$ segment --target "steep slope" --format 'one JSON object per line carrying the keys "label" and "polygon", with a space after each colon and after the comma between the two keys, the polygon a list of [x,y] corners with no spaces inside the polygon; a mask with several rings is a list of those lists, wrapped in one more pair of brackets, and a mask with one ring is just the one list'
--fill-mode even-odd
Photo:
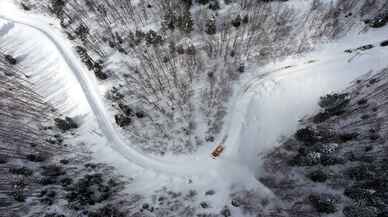
{"label": "steep slope", "polygon": [[350,32],[367,31],[368,27],[362,21],[367,18],[372,18],[382,12],[387,5],[382,1],[312,1],[255,1],[251,0],[237,1],[221,1],[217,0],[191,1],[174,0],[170,1],[132,1],[112,0],[100,2],[70,0],[41,1],[29,0],[22,2],[25,9],[48,14],[55,17],[68,38],[74,44],[81,59],[91,73],[98,77],[102,96],[106,96],[105,102],[111,120],[116,122],[122,136],[134,148],[147,153],[169,157],[178,154],[190,154],[202,149],[208,150],[223,140],[214,140],[220,135],[226,112],[226,105],[235,91],[232,87],[250,63],[261,66],[277,58],[302,53],[313,48],[319,42],[341,37]]}
{"label": "steep slope", "polygon": [[260,175],[260,180],[273,190],[284,203],[284,210],[287,216],[310,216],[323,215],[352,217],[357,216],[386,216],[388,204],[386,200],[386,196],[388,189],[386,185],[386,175],[388,171],[386,163],[387,149],[387,88],[388,84],[387,69],[373,71],[359,78],[348,88],[337,94],[333,94],[322,97],[319,102],[321,108],[320,112],[303,120],[303,128],[297,130],[294,136],[285,141],[280,147],[270,152],[265,161],[265,172]]}
{"label": "steep slope", "polygon": [[[106,1],[99,4],[88,1],[72,1],[65,7],[58,1],[41,1],[32,6],[41,10],[49,8],[61,22],[57,25],[57,20],[23,11],[4,0],[0,4],[1,25],[0,45],[15,54],[29,70],[25,77],[35,85],[35,90],[62,113],[73,117],[79,128],[65,135],[65,141],[92,152],[95,160],[107,162],[116,167],[129,180],[125,188],[129,195],[121,195],[124,201],[117,206],[97,203],[89,197],[98,197],[110,180],[102,174],[109,170],[105,166],[85,165],[85,169],[70,172],[81,176],[68,190],[72,193],[65,199],[72,205],[66,215],[101,216],[259,216],[288,215],[279,207],[297,204],[301,202],[296,196],[294,203],[278,203],[294,192],[276,188],[279,176],[258,181],[254,178],[264,176],[261,157],[279,145],[283,136],[289,136],[298,126],[297,120],[320,110],[317,104],[321,95],[341,89],[354,79],[368,71],[372,75],[384,68],[388,50],[379,44],[386,39],[387,27],[371,31],[358,19],[368,16],[374,16],[387,5],[380,1],[354,1],[331,3],[327,1],[298,1],[263,3],[257,4],[249,0],[229,5],[224,0],[220,7],[217,22],[200,20],[204,9],[216,7],[211,3],[195,3],[189,12],[196,16],[194,32],[181,37],[175,30],[154,28],[157,32],[147,31],[163,18],[158,18],[165,9],[174,6],[178,1],[156,8],[157,2],[151,1],[150,7],[143,1],[135,1],[135,11],[146,10],[146,15],[153,11],[161,12],[147,18],[139,17],[112,28],[116,24],[104,21],[116,18],[122,21],[116,7],[111,4],[124,1]],[[119,42],[123,30],[133,30],[132,22],[137,22],[148,32],[135,49],[129,44]],[[226,18],[229,11],[240,10],[248,14],[248,20],[262,20],[266,26],[257,26],[255,21],[239,29],[236,23]],[[303,56],[291,55],[303,51],[306,44],[344,35],[337,42],[319,45],[316,51]],[[310,205],[316,206],[319,197],[313,195],[309,201],[302,201],[303,210],[292,209],[308,215],[317,215]],[[160,34],[184,45],[183,51],[177,48],[169,54],[171,47],[160,42]],[[210,152],[217,142],[223,143],[225,150],[219,158],[211,159]],[[271,156],[265,168],[277,168],[278,158]],[[345,12],[362,10],[364,14],[355,13],[346,23]],[[304,19],[309,20],[288,32],[286,28]],[[322,111],[315,119],[328,121],[327,111]],[[291,54],[286,60],[273,60],[270,64],[266,58],[275,58]],[[294,174],[293,168],[284,166],[283,175]],[[99,175],[84,175],[90,168]],[[105,17],[101,15],[107,5],[111,7]],[[366,212],[385,213],[369,207]],[[309,183],[302,182],[307,191],[311,190]],[[108,31],[106,41],[100,37]],[[303,13],[297,19],[295,10]],[[210,34],[199,37],[201,31]],[[186,143],[198,139],[198,144]],[[378,166],[374,173],[385,168]],[[289,22],[281,18],[290,16]],[[269,27],[268,31],[262,31],[262,27]],[[248,32],[240,36],[241,29]],[[163,156],[148,155],[155,152]],[[26,2],[24,9],[31,10]],[[81,16],[80,22],[75,21],[77,16]],[[342,9],[338,19],[337,9]],[[232,49],[232,43],[240,44]],[[352,206],[347,213],[355,211]],[[209,12],[217,17],[218,12]],[[366,31],[359,35],[360,28]],[[375,78],[384,78],[381,73]],[[348,120],[357,120],[353,115]],[[380,91],[372,88],[371,93]],[[371,118],[363,115],[362,120]],[[226,37],[229,43],[222,43]],[[195,76],[190,80],[191,71]],[[307,171],[300,170],[301,176]],[[188,38],[193,40],[183,44]],[[259,19],[268,16],[268,20]],[[53,208],[52,204],[44,208]]]}
{"label": "steep slope", "polygon": [[[314,52],[302,57],[289,58],[288,60],[264,67],[260,71],[252,70],[252,74],[242,78],[242,84],[234,99],[236,100],[235,106],[231,107],[227,117],[228,121],[224,128],[223,135],[227,137],[225,157],[234,158],[256,171],[260,166],[257,161],[262,155],[278,145],[282,136],[286,136],[292,133],[298,125],[298,120],[317,111],[319,97],[330,92],[340,90],[356,78],[366,73],[376,73],[386,66],[385,59],[388,54],[388,48],[380,46],[380,42],[386,41],[387,28],[360,35],[349,36],[330,44],[323,45]],[[343,52],[348,49],[355,49],[365,45],[373,45],[371,49],[355,52],[351,54]]]}

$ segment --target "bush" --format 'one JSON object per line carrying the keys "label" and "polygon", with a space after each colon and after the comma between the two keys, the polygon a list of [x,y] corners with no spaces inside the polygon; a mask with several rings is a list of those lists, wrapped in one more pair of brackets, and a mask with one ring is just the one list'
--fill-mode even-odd
{"label": "bush", "polygon": [[[372,189],[378,192],[388,192],[388,177],[371,177],[371,178],[365,181],[361,184],[358,186],[361,188]],[[383,174],[383,173],[384,172],[380,173]]]}
{"label": "bush", "polygon": [[17,190],[13,192],[12,193],[13,199],[18,202],[25,202],[26,198],[26,197],[23,192],[22,190]]}
{"label": "bush", "polygon": [[238,28],[241,24],[242,20],[240,15],[239,14],[236,18],[231,21],[231,23],[234,27]]}
{"label": "bush", "polygon": [[12,65],[16,65],[17,63],[17,61],[13,56],[9,55],[5,55],[5,57],[4,57],[7,62]]}
{"label": "bush", "polygon": [[81,25],[77,27],[74,32],[82,41],[85,41],[86,40],[89,33],[89,29],[88,27],[84,25]]}
{"label": "bush", "polygon": [[240,73],[244,73],[245,71],[245,66],[242,62],[238,68],[238,72]]}
{"label": "bush", "polygon": [[131,118],[125,115],[120,114],[116,114],[118,115],[115,115],[115,122],[116,122],[118,126],[123,127],[129,126],[129,125],[131,122]]}
{"label": "bush", "polygon": [[327,179],[328,178],[326,174],[321,170],[317,170],[315,171],[314,171],[308,174],[307,177],[311,179],[314,182],[325,182]]}
{"label": "bush", "polygon": [[103,67],[102,64],[98,63],[94,63],[93,68],[93,70],[97,78],[101,80],[105,80],[109,78],[109,77],[108,73],[107,73],[103,71]]}
{"label": "bush", "polygon": [[360,200],[364,200],[366,201],[371,196],[371,192],[366,189],[355,187],[349,187],[344,190],[344,195],[352,199],[357,201]]}
{"label": "bush", "polygon": [[368,27],[375,28],[379,28],[383,27],[387,24],[388,20],[388,14],[382,14],[380,15],[379,15],[372,19],[367,21],[366,23],[370,26]]}
{"label": "bush", "polygon": [[334,156],[326,154],[323,154],[320,159],[320,163],[324,166],[330,166],[339,164],[343,164],[347,161],[343,158]]}
{"label": "bush", "polygon": [[[79,205],[83,206],[88,205],[93,205],[105,201],[110,198],[114,190],[112,186],[105,182],[103,175],[98,173],[99,174],[90,174],[86,175],[80,179],[75,183],[66,188],[69,193],[65,196],[69,201],[75,205]],[[105,211],[101,210],[101,213],[104,213]],[[106,215],[107,217],[111,215]],[[106,216],[102,215],[100,216]]]}
{"label": "bush", "polygon": [[249,21],[249,16],[247,15],[246,14],[243,18],[242,22],[245,24],[247,24]]}
{"label": "bush", "polygon": [[215,11],[220,9],[220,6],[218,0],[213,0],[209,2],[209,9]]}
{"label": "bush", "polygon": [[311,204],[318,212],[323,213],[329,214],[334,213],[337,211],[337,205],[336,205],[338,202],[337,198],[330,194],[323,194],[315,195],[317,194],[313,194],[309,196],[309,200],[311,203]]}
{"label": "bush", "polygon": [[61,18],[62,17],[64,6],[65,8],[66,1],[62,0],[51,0],[51,5],[50,9],[52,13],[53,13],[58,16],[57,17]]}
{"label": "bush", "polygon": [[343,113],[346,106],[350,103],[350,99],[348,98],[348,94],[329,94],[325,96],[320,98],[319,105],[321,108],[325,109],[326,112],[331,115],[339,115]]}
{"label": "bush", "polygon": [[338,140],[339,140],[338,142],[344,143],[349,141],[357,139],[357,138],[359,135],[359,133],[355,132],[351,133],[342,133],[339,135],[338,136]]}
{"label": "bush", "polygon": [[188,34],[192,32],[193,30],[194,23],[192,19],[190,11],[187,11],[186,14],[183,15],[178,17],[178,29],[183,32]]}
{"label": "bush", "polygon": [[226,206],[221,210],[220,214],[224,217],[230,217],[231,216],[231,212],[229,208]]}
{"label": "bush", "polygon": [[374,48],[374,45],[370,44],[366,45],[364,45],[360,47],[357,48],[357,50],[359,50],[363,51],[368,50]]}
{"label": "bush", "polygon": [[217,31],[216,22],[215,18],[211,18],[210,20],[209,18],[206,24],[206,27],[205,32],[210,35],[212,35],[216,34]]}
{"label": "bush", "polygon": [[334,143],[322,143],[324,144],[320,144],[316,146],[316,150],[321,153],[324,154],[330,154],[336,152],[338,149],[338,144]]}
{"label": "bush", "polygon": [[42,167],[43,170],[41,174],[43,176],[55,177],[63,175],[66,173],[61,166],[53,165],[50,165]]}
{"label": "bush", "polygon": [[10,168],[9,171],[11,174],[26,176],[31,176],[33,173],[34,172],[30,169],[26,167],[22,167],[18,168]]}
{"label": "bush", "polygon": [[135,114],[137,118],[141,119],[145,117],[146,115],[144,111],[137,111]]}
{"label": "bush", "polygon": [[128,106],[128,105],[121,103],[118,104],[118,105],[120,109],[125,115],[129,116],[133,116],[134,114],[134,113],[133,109]]}
{"label": "bush", "polygon": [[65,215],[56,213],[50,213],[48,214],[47,214],[43,217],[67,217]]}
{"label": "bush", "polygon": [[376,177],[376,175],[373,167],[365,165],[362,165],[353,167],[347,169],[345,173],[352,179],[358,181],[367,180]]}
{"label": "bush", "polygon": [[310,145],[311,145],[318,141],[318,140],[317,136],[315,132],[312,128],[307,127],[305,128],[299,129],[294,135],[297,140],[306,143],[310,143]]}
{"label": "bush", "polygon": [[324,111],[325,112],[320,112],[313,117],[313,123],[318,124],[323,122],[329,119],[332,116],[329,113]]}
{"label": "bush", "polygon": [[41,162],[45,161],[47,157],[42,154],[28,154],[27,156],[26,154],[26,159],[32,162]]}
{"label": "bush", "polygon": [[388,40],[386,40],[382,42],[381,41],[380,46],[383,47],[388,46]]}
{"label": "bush", "polygon": [[313,166],[318,165],[321,161],[321,154],[317,152],[308,152],[310,153],[300,154],[296,155],[295,157],[288,162],[290,166]]}
{"label": "bush", "polygon": [[190,8],[192,5],[192,0],[181,0],[184,5],[185,3],[186,7]]}
{"label": "bush", "polygon": [[[114,207],[113,205],[109,204],[99,209],[98,211],[89,213],[88,216],[91,217],[123,217],[128,216],[124,213],[120,212],[118,207]],[[143,216],[142,214],[141,216]]]}
{"label": "bush", "polygon": [[207,4],[212,0],[196,0],[196,2],[203,5]]}
{"label": "bush", "polygon": [[146,33],[145,38],[146,42],[151,45],[156,45],[161,44],[163,43],[163,39],[161,35],[158,35],[155,31],[151,30],[150,31]]}
{"label": "bush", "polygon": [[366,105],[368,102],[368,100],[364,98],[362,99],[361,99],[358,101],[357,102],[358,105]]}
{"label": "bush", "polygon": [[78,128],[78,124],[72,119],[70,117],[66,117],[65,119],[58,118],[54,119],[56,127],[61,130],[63,131],[67,131],[69,130]]}

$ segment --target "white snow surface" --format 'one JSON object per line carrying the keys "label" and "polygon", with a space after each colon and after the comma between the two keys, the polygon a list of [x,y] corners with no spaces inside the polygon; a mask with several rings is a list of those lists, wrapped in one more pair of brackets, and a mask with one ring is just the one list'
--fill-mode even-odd
{"label": "white snow surface", "polygon": [[[388,39],[388,28],[371,30],[363,35],[352,31],[346,38],[317,47],[316,51],[303,56],[290,57],[284,60],[267,65],[258,69],[254,66],[250,66],[251,70],[238,84],[240,90],[234,95],[233,105],[228,113],[227,121],[221,137],[227,137],[226,144],[227,149],[224,156],[235,160],[246,166],[256,173],[260,172],[260,156],[264,156],[269,151],[280,144],[283,136],[290,136],[299,126],[298,121],[304,117],[313,114],[319,110],[318,101],[321,96],[329,93],[343,90],[355,79],[366,73],[376,73],[387,66],[388,48],[379,47],[380,42]],[[346,54],[344,50],[357,48],[367,44],[374,44],[374,49]]]}
{"label": "white snow surface", "polygon": [[[88,71],[75,54],[71,45],[58,30],[50,26],[50,22],[48,18],[46,19],[35,15],[22,13],[12,4],[7,4],[7,2],[2,2],[0,9],[0,17],[3,21],[10,22],[10,25],[22,25],[29,28],[24,29],[28,31],[34,30],[34,34],[30,36],[35,37],[37,41],[44,40],[50,43],[49,48],[55,47],[61,59],[68,67],[68,71],[58,71],[63,74],[60,83],[66,83],[63,85],[74,89],[71,91],[67,92],[74,104],[82,104],[88,101],[90,108],[90,113],[94,113],[100,127],[113,149],[124,157],[129,161],[138,165],[143,168],[157,171],[162,173],[181,176],[196,175],[210,175],[208,170],[204,170],[196,166],[197,162],[187,162],[178,164],[167,161],[158,160],[140,153],[129,145],[124,143],[122,138],[116,131],[114,126],[108,115],[101,98],[96,79],[93,75],[93,73]],[[215,161],[209,158],[201,160],[208,167],[220,167],[219,161]],[[37,30],[41,34],[35,34]]]}
{"label": "white snow surface", "polygon": [[[215,160],[210,157],[210,148],[204,149],[192,156],[184,157],[176,157],[169,155],[169,159],[151,157],[138,151],[129,144],[125,143],[108,114],[103,102],[103,97],[94,75],[85,68],[76,55],[69,41],[61,33],[58,23],[53,19],[23,12],[7,0],[1,0],[0,5],[0,41],[10,37],[26,40],[25,44],[7,44],[11,46],[20,46],[24,48],[15,56],[24,55],[27,61],[35,67],[30,79],[36,86],[38,92],[60,109],[65,115],[85,117],[80,133],[88,134],[87,138],[97,144],[93,149],[96,157],[103,161],[107,161],[118,167],[120,171],[137,171],[137,175],[144,178],[137,181],[139,188],[131,188],[146,192],[158,186],[157,182],[169,182],[172,186],[181,184],[182,177],[186,180],[190,179],[203,190],[211,185],[225,188],[231,182],[258,188],[265,194],[271,193],[253,178],[260,172],[260,157],[279,144],[282,136],[288,136],[299,127],[298,120],[317,111],[319,97],[333,91],[342,90],[353,80],[367,72],[377,72],[386,66],[386,60],[388,56],[388,48],[378,47],[366,51],[350,54],[343,53],[345,49],[354,48],[370,43],[377,44],[381,41],[388,39],[388,28],[372,30],[365,34],[351,33],[346,37],[338,41],[322,45],[314,52],[301,56],[290,57],[284,60],[261,67],[250,65],[249,69],[235,85],[235,93],[230,103],[223,130],[218,139],[219,143],[224,142],[225,151],[221,157]],[[26,54],[30,52],[37,54],[36,60]],[[7,41],[12,42],[11,38]]]}

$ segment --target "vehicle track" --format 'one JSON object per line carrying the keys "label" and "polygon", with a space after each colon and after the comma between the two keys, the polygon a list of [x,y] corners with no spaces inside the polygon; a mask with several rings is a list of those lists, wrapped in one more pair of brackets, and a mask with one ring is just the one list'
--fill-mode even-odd
{"label": "vehicle track", "polygon": [[125,141],[116,130],[114,124],[105,108],[99,92],[96,79],[91,72],[87,70],[76,55],[70,42],[46,20],[38,16],[30,14],[25,14],[17,10],[6,10],[3,1],[0,10],[0,20],[6,21],[2,28],[8,31],[2,33],[7,34],[16,25],[21,25],[35,30],[39,32],[53,44],[63,60],[75,77],[84,93],[88,104],[97,121],[111,148],[122,156],[131,163],[156,174],[162,174],[165,176],[180,177],[186,179],[190,179],[199,180],[205,177],[211,181],[213,178],[229,176],[226,172],[229,168],[234,171],[239,171],[233,175],[239,174],[246,177],[247,182],[252,183],[266,191],[264,186],[255,179],[253,174],[246,174],[248,172],[244,166],[237,162],[222,158],[215,160],[210,157],[210,152],[208,158],[201,157],[197,160],[186,162],[163,161],[163,159],[157,159],[140,152],[123,141]]}
{"label": "vehicle track", "polygon": [[74,74],[80,85],[102,131],[113,149],[129,161],[145,169],[154,170],[155,172],[177,176],[187,177],[194,176],[214,176],[215,172],[219,166],[220,162],[209,159],[209,162],[202,162],[208,169],[205,170],[201,167],[199,167],[197,162],[187,162],[183,163],[169,162],[163,162],[163,161],[144,154],[127,145],[116,131],[114,126],[110,119],[98,92],[96,79],[91,74],[78,59],[74,52],[70,43],[58,32],[53,31],[49,25],[49,24],[43,22],[38,19],[34,19],[33,15],[26,15],[17,11],[13,11],[8,13],[4,10],[0,10],[0,18],[13,24],[9,24],[8,27],[10,27],[14,24],[20,24],[36,30],[40,32],[48,39],[52,42],[60,53],[63,59]]}

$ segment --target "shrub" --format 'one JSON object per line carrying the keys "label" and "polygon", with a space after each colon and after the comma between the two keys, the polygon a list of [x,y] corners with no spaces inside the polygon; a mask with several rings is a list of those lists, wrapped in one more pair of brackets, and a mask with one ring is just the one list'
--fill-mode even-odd
{"label": "shrub", "polygon": [[64,6],[65,8],[66,1],[62,0],[51,0],[51,5],[50,9],[52,13],[53,13],[58,16],[57,17],[61,18],[62,17]]}
{"label": "shrub", "polygon": [[[97,210],[99,211],[89,213],[88,216],[91,217],[101,217],[105,216],[114,217],[124,217],[128,215],[124,214],[126,213],[120,212],[118,207],[114,207],[113,205],[109,204],[99,209]],[[144,215],[140,215],[138,216],[142,216]],[[135,216],[137,215],[132,215]]]}
{"label": "shrub", "polygon": [[382,42],[381,41],[380,46],[383,47],[388,46],[388,40],[386,40]]}
{"label": "shrub", "polygon": [[324,111],[325,112],[320,112],[313,117],[313,123],[317,123],[315,124],[321,123],[329,119],[331,116],[328,112]]}
{"label": "shrub", "polygon": [[81,40],[84,41],[86,40],[89,33],[89,29],[88,27],[84,25],[81,25],[77,27],[74,32],[77,36],[78,35]]}
{"label": "shrub", "polygon": [[17,61],[13,56],[9,55],[5,55],[4,57],[7,62],[12,65],[16,65],[17,63]]}
{"label": "shrub", "polygon": [[375,28],[379,28],[383,27],[387,24],[388,20],[388,14],[383,14],[379,15],[372,19],[368,21],[367,20],[367,24],[370,26],[368,27]]}
{"label": "shrub", "polygon": [[137,111],[135,114],[137,118],[141,119],[145,117],[146,115],[144,111]]}
{"label": "shrub", "polygon": [[185,14],[179,17],[178,18],[178,26],[179,30],[183,32],[188,34],[192,32],[193,31],[193,27],[194,23],[192,19],[190,11],[187,11]]}
{"label": "shrub", "polygon": [[209,2],[209,9],[215,11],[220,9],[220,6],[218,0],[213,0]]}
{"label": "shrub", "polygon": [[366,180],[374,178],[376,175],[373,168],[371,166],[363,165],[358,165],[360,166],[351,167],[345,171],[345,175],[346,174],[352,179],[358,181]]}
{"label": "shrub", "polygon": [[32,162],[42,162],[46,160],[46,156],[45,156],[41,154],[28,154],[27,156],[26,154],[26,159]]}
{"label": "shrub", "polygon": [[41,174],[43,176],[55,177],[63,175],[66,173],[64,169],[60,166],[54,165],[50,165],[42,167],[43,170]]}
{"label": "shrub", "polygon": [[207,4],[212,0],[196,0],[196,2],[203,5]]}
{"label": "shrub", "polygon": [[330,194],[323,194],[315,195],[317,194],[313,194],[309,196],[309,200],[311,203],[311,204],[318,212],[323,213],[329,214],[334,213],[337,211],[337,205],[336,205],[338,202],[337,198]]}
{"label": "shrub", "polygon": [[238,68],[238,72],[240,73],[244,73],[245,71],[245,66],[242,62]]}
{"label": "shrub", "polygon": [[118,104],[118,105],[120,109],[125,115],[129,116],[133,116],[134,114],[134,113],[133,109],[128,106],[128,105],[121,103]]}
{"label": "shrub", "polygon": [[344,195],[354,200],[366,200],[371,196],[371,192],[365,189],[356,187],[349,187],[344,190]]}
{"label": "shrub", "polygon": [[350,99],[348,99],[348,94],[329,94],[325,96],[320,98],[319,105],[321,108],[325,109],[325,111],[331,115],[339,115],[343,113],[346,106],[350,103]]}
{"label": "shrub", "polygon": [[233,19],[231,23],[234,27],[238,28],[241,24],[242,20],[240,15],[237,16],[237,17]]}
{"label": "shrub", "polygon": [[324,154],[321,156],[320,163],[324,166],[330,166],[339,164],[343,164],[347,161],[343,158],[339,157],[326,154]]}
{"label": "shrub", "polygon": [[150,31],[146,33],[145,38],[146,42],[151,45],[157,45],[162,43],[163,41],[162,36],[157,34],[154,30],[150,30]]}
{"label": "shrub", "polygon": [[78,124],[71,118],[70,117],[66,117],[65,119],[58,118],[54,119],[56,127],[61,130],[63,131],[67,131],[69,130],[78,128]]}
{"label": "shrub", "polygon": [[317,171],[313,171],[306,176],[314,182],[324,182],[326,181],[328,177],[327,177],[326,173],[325,173],[321,170],[315,170]]}
{"label": "shrub", "polygon": [[125,115],[120,114],[116,114],[118,115],[115,115],[115,122],[116,122],[118,126],[123,127],[129,126],[129,125],[131,122],[131,118]]}
{"label": "shrub", "polygon": [[18,168],[10,168],[9,171],[11,174],[26,176],[31,176],[33,173],[34,172],[30,169],[26,167],[22,167]]}
{"label": "shrub", "polygon": [[299,141],[306,143],[310,143],[310,145],[318,141],[318,140],[317,136],[315,132],[312,128],[307,127],[305,128],[299,129],[295,134],[295,138]]}
{"label": "shrub", "polygon": [[215,18],[214,17],[210,19],[209,18],[206,24],[206,28],[205,31],[207,34],[212,35],[216,34],[217,31]]}

